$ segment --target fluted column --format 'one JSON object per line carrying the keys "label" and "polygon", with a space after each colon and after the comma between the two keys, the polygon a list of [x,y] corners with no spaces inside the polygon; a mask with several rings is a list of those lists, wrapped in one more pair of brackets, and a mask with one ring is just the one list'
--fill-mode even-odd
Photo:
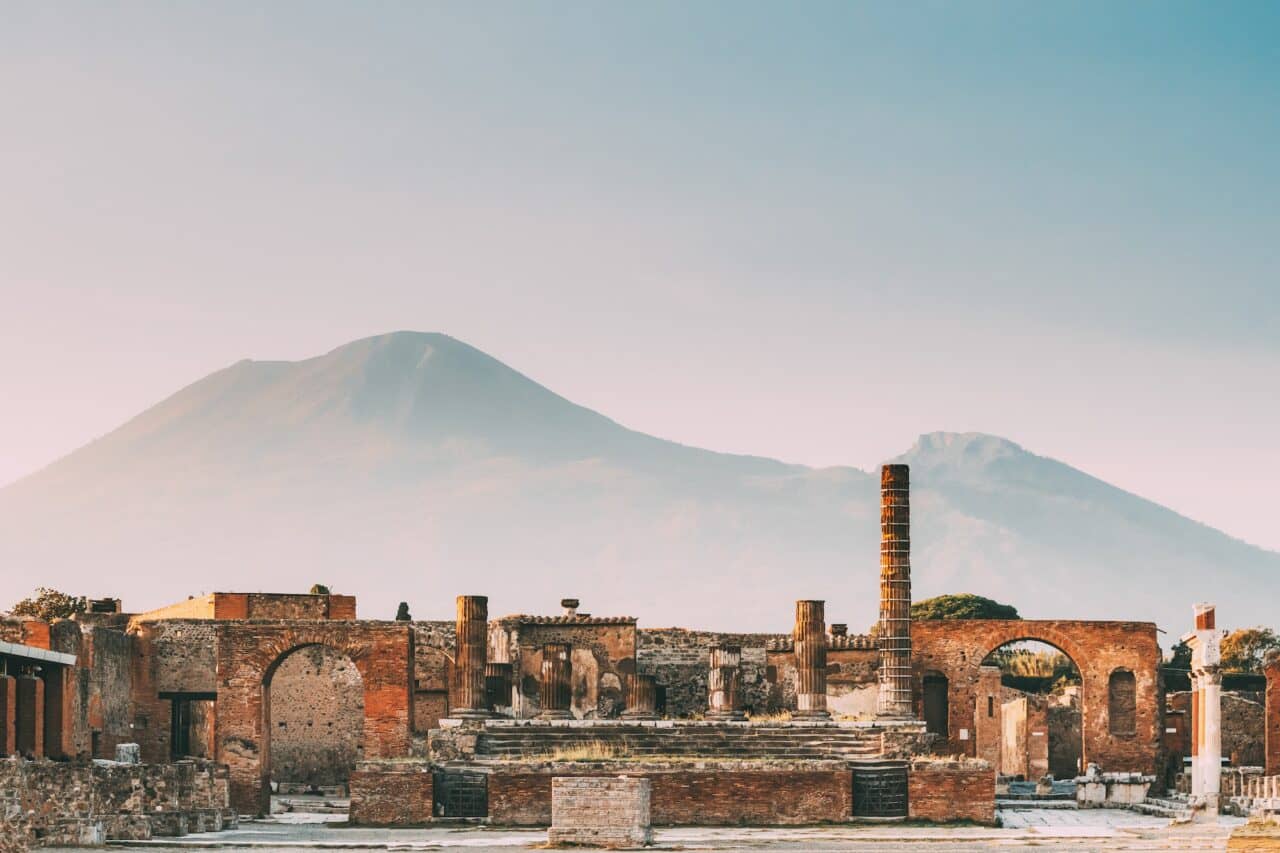
{"label": "fluted column", "polygon": [[825,625],[824,600],[801,600],[796,602],[796,619],[793,633],[795,662],[798,680],[796,717],[806,719],[826,719],[830,717],[826,705],[826,665],[827,639]]}
{"label": "fluted column", "polygon": [[912,652],[910,622],[911,599],[909,469],[907,465],[884,465],[882,469],[881,498],[880,612],[878,644],[880,652],[877,715],[891,718],[909,718],[913,716],[912,689]]}
{"label": "fluted column", "polygon": [[636,720],[648,720],[657,719],[656,708],[656,678],[652,675],[633,674],[629,681],[629,688],[628,706],[622,715],[625,719]]}
{"label": "fluted column", "polygon": [[741,710],[741,678],[740,674],[741,654],[741,647],[736,645],[720,645],[711,647],[709,654],[708,693],[708,719],[719,720],[743,720],[744,716]]}
{"label": "fluted column", "polygon": [[554,643],[544,645],[542,651],[540,695],[542,709],[539,717],[545,719],[572,719],[571,707],[572,699],[571,674],[571,649],[568,644]]}
{"label": "fluted column", "polygon": [[458,596],[456,601],[457,607],[457,646],[454,670],[455,676],[454,706],[451,712],[452,716],[465,719],[480,719],[489,716],[486,706],[485,683],[485,669],[487,658],[487,596]]}

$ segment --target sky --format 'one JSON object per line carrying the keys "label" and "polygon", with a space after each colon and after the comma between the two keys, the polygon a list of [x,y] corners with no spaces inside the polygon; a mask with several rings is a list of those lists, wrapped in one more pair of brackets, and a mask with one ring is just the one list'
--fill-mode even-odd
{"label": "sky", "polygon": [[1258,545],[1280,550],[1280,166],[1280,7],[1273,3],[415,3],[10,3],[0,14],[0,485],[38,469],[200,377],[242,358],[298,359],[395,328],[445,332],[476,346],[571,399],[645,432],[704,447],[810,464],[873,467],[935,429],[1000,434]]}

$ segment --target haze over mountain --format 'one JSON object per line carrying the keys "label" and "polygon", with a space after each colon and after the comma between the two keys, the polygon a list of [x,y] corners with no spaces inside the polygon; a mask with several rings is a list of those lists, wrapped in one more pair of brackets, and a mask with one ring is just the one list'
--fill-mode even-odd
{"label": "haze over mountain", "polygon": [[[446,335],[402,332],[357,341],[300,362],[240,362],[196,382],[64,459],[0,491],[0,558],[11,599],[41,584],[80,594],[121,596],[133,611],[213,590],[304,591],[316,581],[359,596],[361,616],[390,618],[398,601],[407,599],[416,618],[449,617],[454,594],[489,594],[492,612],[552,612],[561,596],[578,596],[589,613],[638,615],[643,624],[787,631],[795,598],[826,598],[829,618],[863,631],[875,620],[878,564],[878,478],[851,467],[816,469],[755,457],[715,453],[640,434],[570,402],[484,354]],[[932,433],[898,459],[912,465],[915,595],[971,591],[1015,604],[1025,616],[1156,620],[1174,636],[1186,627],[1193,601],[1215,599],[1226,626],[1274,622],[1280,554],[1258,549],[999,437],[977,434]]]}

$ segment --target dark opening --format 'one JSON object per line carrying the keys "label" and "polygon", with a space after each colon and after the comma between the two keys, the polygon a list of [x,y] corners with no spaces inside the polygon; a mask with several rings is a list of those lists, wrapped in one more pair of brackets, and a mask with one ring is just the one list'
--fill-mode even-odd
{"label": "dark opening", "polygon": [[949,714],[948,701],[948,681],[946,677],[940,674],[932,673],[924,675],[923,682],[923,716],[926,723],[926,731],[946,737],[948,733],[948,718]]}

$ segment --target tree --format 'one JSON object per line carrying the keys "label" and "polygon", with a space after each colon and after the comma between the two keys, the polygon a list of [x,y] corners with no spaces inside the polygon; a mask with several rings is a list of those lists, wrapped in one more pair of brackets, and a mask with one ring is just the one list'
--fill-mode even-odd
{"label": "tree", "polygon": [[1221,665],[1224,671],[1233,672],[1261,673],[1265,659],[1270,651],[1280,651],[1280,638],[1272,629],[1260,627],[1238,629],[1228,634],[1221,642]]}
{"label": "tree", "polygon": [[309,591],[309,594],[316,595],[327,595],[331,594],[328,585],[317,583],[312,585]]}
{"label": "tree", "polygon": [[973,619],[992,619],[1015,620],[1020,618],[1016,608],[978,595],[965,593],[943,595],[913,603],[911,610],[911,618],[918,620]]}
{"label": "tree", "polygon": [[412,621],[407,602],[400,602],[395,617],[395,621]]}
{"label": "tree", "polygon": [[40,587],[29,597],[15,604],[11,612],[12,616],[19,616],[49,621],[73,616],[86,610],[86,598],[71,596],[51,588]]}

